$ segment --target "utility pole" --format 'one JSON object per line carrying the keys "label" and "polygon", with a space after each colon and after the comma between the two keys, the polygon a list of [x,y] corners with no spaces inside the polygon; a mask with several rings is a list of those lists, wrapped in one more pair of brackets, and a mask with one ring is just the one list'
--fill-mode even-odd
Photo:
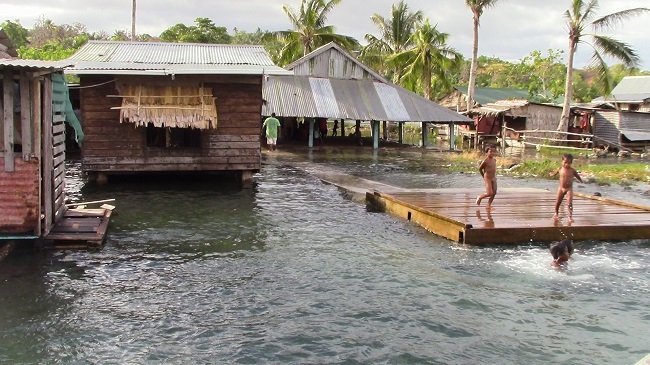
{"label": "utility pole", "polygon": [[136,0],[133,0],[132,13],[132,18],[131,37],[131,41],[135,41],[136,39]]}

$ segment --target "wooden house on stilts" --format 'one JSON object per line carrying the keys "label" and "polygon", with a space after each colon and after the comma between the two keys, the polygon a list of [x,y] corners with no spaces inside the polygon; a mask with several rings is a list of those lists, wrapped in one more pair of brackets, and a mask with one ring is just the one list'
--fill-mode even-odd
{"label": "wooden house on stilts", "polygon": [[[405,123],[422,123],[423,131],[431,124],[446,125],[453,131],[455,125],[472,123],[471,119],[439,105],[434,102],[392,83],[358,60],[335,43],[329,43],[288,65],[291,75],[268,76],[264,85],[264,105],[262,113],[267,116],[273,113],[287,121],[304,120],[303,124],[309,124],[308,143],[309,147],[313,146],[313,133],[315,121],[325,121],[329,119],[341,120],[341,131],[345,130],[345,123],[356,123],[357,129],[361,121],[370,122],[373,139],[373,147],[378,148],[379,144],[380,128],[383,123],[383,140],[387,140],[387,123],[397,123],[398,135],[398,143],[403,143],[403,127]],[[422,133],[422,146],[427,146],[427,133]],[[450,139],[450,148],[454,150],[454,140],[453,135]]]}
{"label": "wooden house on stilts", "polygon": [[237,45],[90,41],[65,61],[73,65],[66,73],[77,74],[80,79],[80,99],[81,119],[86,137],[81,152],[82,169],[104,181],[111,175],[153,172],[164,173],[187,172],[199,173],[216,172],[234,172],[244,185],[248,184],[261,165],[260,142],[260,125],[263,78],[268,75],[290,74],[289,72],[275,65],[262,46]]}
{"label": "wooden house on stilts", "polygon": [[0,59],[0,147],[0,240],[11,240],[48,238],[69,212],[65,204],[65,122],[72,110],[68,97],[66,83],[60,63],[43,61],[12,59]]}

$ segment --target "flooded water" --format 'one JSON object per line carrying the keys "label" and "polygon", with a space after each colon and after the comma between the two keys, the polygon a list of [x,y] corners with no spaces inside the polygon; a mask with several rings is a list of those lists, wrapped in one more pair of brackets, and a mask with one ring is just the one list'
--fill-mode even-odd
{"label": "flooded water", "polygon": [[[399,218],[367,210],[364,205],[350,201],[334,186],[324,184],[307,172],[322,164],[395,185],[410,187],[483,186],[478,176],[447,172],[433,156],[417,156],[418,152],[352,150],[304,152],[305,162],[281,152],[267,158],[254,188],[246,190],[209,181],[131,181],[99,188],[83,182],[77,164],[71,163],[68,187],[74,200],[116,199],[117,215],[113,218],[105,247],[98,251],[14,252],[0,264],[0,364],[424,364],[633,364],[650,352],[648,337],[650,330],[650,239],[621,242],[579,242],[567,270],[552,270],[547,245],[529,244],[485,248],[466,246],[441,239]],[[637,202],[644,201],[643,188],[607,187],[608,196],[622,196]],[[499,186],[555,187],[557,182],[502,178]],[[604,189],[581,184],[579,190]]]}

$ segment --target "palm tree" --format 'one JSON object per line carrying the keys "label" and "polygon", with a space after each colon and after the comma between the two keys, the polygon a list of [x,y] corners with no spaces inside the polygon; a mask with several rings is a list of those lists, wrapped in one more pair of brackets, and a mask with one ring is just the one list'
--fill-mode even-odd
{"label": "palm tree", "polygon": [[[570,105],[572,97],[572,84],[574,56],[579,43],[586,43],[592,46],[593,50],[592,60],[596,63],[599,78],[603,83],[605,93],[609,94],[612,84],[606,63],[604,62],[603,55],[608,55],[621,61],[628,67],[636,66],[640,60],[635,50],[627,44],[607,36],[585,33],[586,29],[590,26],[596,31],[604,29],[610,29],[617,23],[650,10],[646,8],[635,8],[617,12],[592,20],[598,7],[598,0],[572,0],[571,7],[563,14],[566,19],[569,36],[569,46],[564,101],[562,115],[557,130],[562,132],[569,123]],[[588,36],[592,38],[592,43],[587,43],[583,39]]]}
{"label": "palm tree", "polygon": [[445,87],[449,87],[450,83],[448,78],[449,70],[458,67],[462,58],[460,54],[454,49],[447,45],[449,34],[438,31],[436,27],[431,25],[427,18],[425,21],[417,26],[409,41],[413,46],[409,49],[395,55],[392,59],[401,64],[407,64],[405,72],[401,80],[413,89],[413,85],[419,82],[424,90],[424,96],[431,101],[432,95],[432,76],[435,76],[438,81]]}
{"label": "palm tree", "polygon": [[[416,26],[422,21],[423,15],[423,11],[410,12],[406,3],[402,0],[397,5],[393,4],[391,7],[391,18],[387,19],[376,13],[370,18],[379,29],[381,35],[377,37],[371,34],[366,34],[365,38],[368,44],[361,52],[362,59],[370,60],[385,72],[389,70],[387,66],[386,59],[406,50],[410,46],[411,36]],[[400,65],[394,65],[392,70],[393,74],[393,82],[396,84],[400,76],[400,70],[403,69]]]}
{"label": "palm tree", "polygon": [[336,42],[337,44],[350,51],[358,47],[358,42],[352,37],[334,33],[334,27],[330,25],[326,25],[327,16],[334,6],[339,4],[342,0],[302,0],[298,13],[288,5],[283,5],[283,10],[290,20],[292,24],[293,30],[275,32],[274,35],[280,40],[285,43],[280,53],[280,63],[287,64],[311,52],[317,48],[330,42]]}
{"label": "palm tree", "polygon": [[467,110],[469,111],[473,105],[476,79],[478,64],[478,47],[479,35],[478,31],[480,23],[480,18],[482,15],[484,10],[496,4],[499,0],[465,0],[467,5],[471,10],[473,14],[473,42],[472,57],[468,87],[468,91]]}

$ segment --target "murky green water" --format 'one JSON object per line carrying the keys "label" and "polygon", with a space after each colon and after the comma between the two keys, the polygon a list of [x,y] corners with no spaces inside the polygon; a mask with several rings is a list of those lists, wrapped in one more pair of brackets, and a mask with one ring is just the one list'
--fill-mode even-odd
{"label": "murky green water", "polygon": [[[113,184],[101,189],[85,185],[72,164],[68,185],[75,199],[86,200],[115,197],[118,214],[113,218],[105,248],[100,251],[16,252],[0,264],[0,363],[15,364],[379,364],[632,364],[650,352],[648,337],[650,330],[650,240],[580,243],[567,271],[551,270],[548,249],[541,245],[484,248],[463,246],[437,237],[390,215],[369,212],[363,205],[347,200],[336,187],[324,184],[303,171],[323,163],[397,185],[413,187],[482,186],[476,176],[449,174],[403,152],[314,152],[304,155],[312,160],[297,169],[282,162],[294,158],[280,153],[268,159],[253,189],[245,190],[214,182],[180,181],[141,181]],[[553,186],[557,183],[500,179],[501,186]],[[645,196],[636,191],[609,187],[608,194],[643,200]]]}

